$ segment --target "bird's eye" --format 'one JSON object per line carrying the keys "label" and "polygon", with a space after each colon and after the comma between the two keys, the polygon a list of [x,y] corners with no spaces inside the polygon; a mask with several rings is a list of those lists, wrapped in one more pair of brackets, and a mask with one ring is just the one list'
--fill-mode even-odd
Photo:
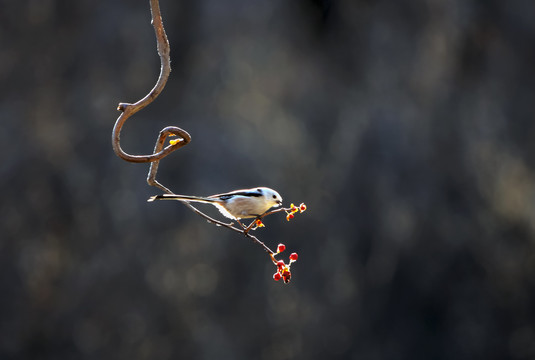
{"label": "bird's eye", "polygon": [[276,199],[276,195],[272,195],[273,199]]}

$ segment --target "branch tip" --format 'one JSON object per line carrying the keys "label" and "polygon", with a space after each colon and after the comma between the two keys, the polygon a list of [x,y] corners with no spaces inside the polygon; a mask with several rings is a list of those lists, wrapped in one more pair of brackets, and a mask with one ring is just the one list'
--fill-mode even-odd
{"label": "branch tip", "polygon": [[119,103],[117,109],[119,111],[120,111],[124,112],[126,109],[126,107],[130,104],[124,103]]}

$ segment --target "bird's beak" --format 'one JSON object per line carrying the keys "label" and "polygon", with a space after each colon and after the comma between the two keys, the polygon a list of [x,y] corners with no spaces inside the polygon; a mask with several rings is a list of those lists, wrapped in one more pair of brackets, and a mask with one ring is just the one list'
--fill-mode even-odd
{"label": "bird's beak", "polygon": [[282,206],[282,201],[278,200],[277,202],[278,206]]}

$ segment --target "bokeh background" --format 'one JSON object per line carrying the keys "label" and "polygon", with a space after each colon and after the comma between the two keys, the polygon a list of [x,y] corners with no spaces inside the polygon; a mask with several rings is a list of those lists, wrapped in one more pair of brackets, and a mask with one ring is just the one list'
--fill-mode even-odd
{"label": "bokeh background", "polygon": [[133,154],[150,153],[160,128],[177,125],[192,133],[192,143],[162,160],[158,180],[177,193],[204,195],[260,185],[276,188],[288,203],[306,202],[309,210],[288,223],[281,214],[268,218],[256,235],[273,248],[280,242],[299,254],[290,285],[271,280],[275,269],[261,247],[231,231],[211,225],[177,202],[146,203],[148,197],[160,192],[145,183],[148,165],[126,163],[113,154],[110,139],[118,102],[133,102],[145,95],[157,79],[159,64],[147,0],[0,0],[0,185],[0,359],[535,359],[535,2],[528,0],[396,0],[231,0],[161,1],[164,22],[170,40],[173,71],[163,94],[151,105],[128,121],[122,133],[122,148]]}

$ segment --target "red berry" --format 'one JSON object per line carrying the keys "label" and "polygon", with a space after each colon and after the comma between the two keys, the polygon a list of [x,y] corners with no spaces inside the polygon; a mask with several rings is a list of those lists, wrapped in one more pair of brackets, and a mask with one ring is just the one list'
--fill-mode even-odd
{"label": "red berry", "polygon": [[295,218],[294,217],[294,215],[292,214],[288,214],[288,218],[291,219]]}
{"label": "red berry", "polygon": [[273,275],[273,279],[276,281],[279,281],[282,277],[282,275],[278,272]]}
{"label": "red berry", "polygon": [[296,261],[297,261],[298,257],[298,254],[296,253],[292,253],[289,258],[291,259],[289,260]]}
{"label": "red berry", "polygon": [[277,267],[280,271],[285,265],[285,264],[283,260],[279,260],[276,265],[277,265]]}
{"label": "red berry", "polygon": [[277,248],[277,252],[280,253],[284,251],[285,251],[285,245],[283,244],[279,244]]}
{"label": "red berry", "polygon": [[301,204],[300,207],[300,211],[303,212],[306,210],[306,205],[305,204]]}
{"label": "red berry", "polygon": [[285,272],[282,276],[282,277],[284,281],[284,283],[289,283],[291,279],[291,272],[287,271],[289,272]]}

